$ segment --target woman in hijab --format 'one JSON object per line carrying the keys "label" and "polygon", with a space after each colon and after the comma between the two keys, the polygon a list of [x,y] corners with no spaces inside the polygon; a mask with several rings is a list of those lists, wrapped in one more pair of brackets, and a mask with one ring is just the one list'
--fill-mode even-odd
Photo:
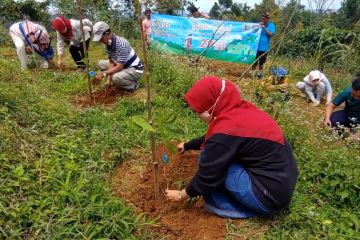
{"label": "woman in hijab", "polygon": [[21,22],[15,23],[10,27],[10,35],[16,47],[17,54],[20,62],[21,67],[23,70],[27,69],[28,64],[29,64],[27,55],[31,54],[35,52],[43,59],[40,67],[46,68],[48,67],[48,63],[52,63],[52,59],[54,55],[54,52],[51,46],[51,42],[50,37],[48,33],[44,27],[36,23],[26,20]]}
{"label": "woman in hijab", "polygon": [[[61,67],[62,65],[63,54],[64,54],[65,43],[70,43],[69,50],[74,61],[78,69],[83,70],[87,67],[84,62],[85,53],[84,55],[83,41],[81,27],[79,20],[69,19],[60,16],[55,18],[52,22],[52,28],[57,31],[57,40],[58,66]],[[86,46],[87,50],[89,46],[90,37],[92,29],[92,22],[86,18],[82,20],[83,26]]]}
{"label": "woman in hijab", "polygon": [[185,100],[189,105],[208,126],[207,133],[203,137],[179,144],[179,152],[190,150],[201,150],[198,165],[198,170],[184,190],[166,190],[166,197],[171,201],[180,201],[190,197],[203,196],[205,201],[205,207],[209,212],[222,217],[233,218],[246,218],[261,215],[273,215],[288,207],[290,203],[297,179],[298,172],[296,162],[293,156],[291,147],[286,141],[280,128],[274,120],[267,114],[241,98],[239,90],[234,84],[228,81],[222,80],[215,76],[207,76],[195,83],[185,96]]}
{"label": "woman in hijab", "polygon": [[320,103],[324,95],[326,95],[326,105],[330,105],[332,98],[332,88],[330,83],[326,76],[321,72],[318,70],[312,70],[308,75],[304,77],[303,81],[296,84],[296,87],[301,91],[303,95],[306,94],[304,97],[308,97],[311,101],[311,105],[314,106],[318,106]]}

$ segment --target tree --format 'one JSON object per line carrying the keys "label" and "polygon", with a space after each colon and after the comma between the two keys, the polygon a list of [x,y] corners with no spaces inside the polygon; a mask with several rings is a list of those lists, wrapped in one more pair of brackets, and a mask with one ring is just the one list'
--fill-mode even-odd
{"label": "tree", "polygon": [[360,21],[360,4],[359,0],[347,0],[343,1],[340,9],[337,15],[337,24],[339,28],[350,28],[354,27],[354,25]]}
{"label": "tree", "polygon": [[160,13],[172,15],[178,15],[178,13],[182,8],[182,1],[180,0],[157,0],[156,3],[156,11],[158,11]]}
{"label": "tree", "polygon": [[[321,14],[319,15],[326,14],[326,10],[330,9],[333,5],[334,4],[334,0],[308,0],[308,3],[311,9],[315,10],[316,13]],[[315,9],[314,8],[315,5]]]}
{"label": "tree", "polygon": [[[111,2],[107,0],[82,0],[82,10],[85,17],[97,21],[102,20],[107,21],[111,18],[110,13],[111,6]],[[55,14],[61,15],[65,16],[69,18],[77,18],[78,14],[78,10],[76,1],[72,0],[48,0],[51,2],[51,6],[55,9]]]}
{"label": "tree", "polygon": [[33,21],[42,22],[47,22],[49,16],[47,12],[47,9],[49,5],[49,1],[39,2],[35,0],[16,1],[12,0],[2,0],[0,6],[0,10],[2,17],[9,21],[17,21],[25,19],[29,19]]}
{"label": "tree", "polygon": [[231,0],[220,0],[218,1],[220,6],[224,8],[224,10],[231,8],[232,4],[233,6],[233,1]]}
{"label": "tree", "polygon": [[301,2],[298,0],[290,0],[290,2],[283,8],[281,12],[283,26],[284,25],[285,27],[293,14],[289,27],[291,29],[295,27],[299,22],[302,22],[302,13],[304,12],[305,8],[305,6],[300,4],[299,2]]}
{"label": "tree", "polygon": [[[122,1],[117,0],[113,2],[116,3],[112,5],[111,10],[112,8],[112,13],[111,15],[116,17],[117,18],[124,18],[126,19],[135,16],[135,8],[131,0],[120,0]],[[148,2],[147,2],[148,4],[150,3]]]}
{"label": "tree", "polygon": [[240,17],[245,18],[249,13],[250,7],[245,3],[246,4],[238,3],[233,3],[231,7],[231,11],[236,17]]}
{"label": "tree", "polygon": [[263,12],[269,12],[271,17],[272,21],[276,23],[278,28],[280,24],[281,26],[280,14],[280,10],[279,6],[275,3],[275,0],[261,0],[263,1],[259,4],[255,4],[254,9],[251,9],[249,16],[249,21],[254,22],[259,22]]}
{"label": "tree", "polygon": [[221,10],[217,2],[215,2],[211,9],[209,14],[211,18],[218,19],[221,13]]}

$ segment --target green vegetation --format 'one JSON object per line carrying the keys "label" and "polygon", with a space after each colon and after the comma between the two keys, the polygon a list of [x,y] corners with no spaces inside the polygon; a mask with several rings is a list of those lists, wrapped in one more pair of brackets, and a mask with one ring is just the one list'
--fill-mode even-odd
{"label": "green vegetation", "polygon": [[[17,57],[13,46],[1,45],[0,50],[0,213],[0,239],[157,239],[143,227],[157,223],[153,220],[137,214],[120,199],[114,197],[110,186],[111,176],[117,165],[132,158],[138,147],[149,150],[148,132],[134,123],[134,119],[146,118],[146,100],[141,93],[132,97],[123,97],[112,107],[97,106],[81,109],[74,104],[76,95],[87,95],[87,83],[84,76],[74,72],[64,72],[49,70],[32,70],[20,72]],[[273,116],[281,126],[294,149],[300,173],[290,210],[279,216],[265,220],[261,219],[250,219],[240,226],[229,220],[227,226],[229,240],[236,236],[248,239],[360,239],[360,167],[360,147],[358,143],[342,140],[321,127],[323,108],[311,109],[293,93],[289,101],[285,101],[282,94],[261,89],[258,82],[247,79],[238,83],[244,98],[253,102]],[[288,68],[292,85],[317,66],[322,66],[337,92],[350,83],[351,77],[360,64],[359,23],[358,15],[351,13],[354,0],[346,0],[340,12],[331,15],[321,14],[314,20],[314,14],[306,11],[299,12],[293,25],[299,28],[289,36],[281,47],[278,56],[271,55],[267,65],[281,65]],[[183,95],[197,78],[210,73],[201,67],[189,67],[181,58],[150,52],[149,60],[151,73],[154,119],[157,141],[161,143],[192,138],[203,134],[206,127],[183,102]],[[113,30],[130,39],[136,39],[139,32],[133,19],[114,19]],[[257,19],[261,10],[274,1],[266,1],[250,11],[246,6],[236,16],[245,20]],[[87,13],[97,13],[96,18],[106,15],[111,19],[120,12],[106,13],[104,2],[100,1],[101,13],[94,4]],[[95,65],[95,60],[104,57],[101,45],[92,45],[90,51],[91,66]],[[296,1],[291,1],[292,5],[277,15],[288,20]],[[0,43],[9,41],[6,28],[0,25]],[[5,6],[10,14],[13,10],[14,2],[9,0]],[[72,11],[69,7],[70,2],[65,0],[63,8]],[[265,98],[255,98],[254,92],[260,92]],[[135,48],[139,50],[139,41],[134,41]],[[222,77],[222,71],[214,72]],[[52,0],[52,4],[61,2]]]}

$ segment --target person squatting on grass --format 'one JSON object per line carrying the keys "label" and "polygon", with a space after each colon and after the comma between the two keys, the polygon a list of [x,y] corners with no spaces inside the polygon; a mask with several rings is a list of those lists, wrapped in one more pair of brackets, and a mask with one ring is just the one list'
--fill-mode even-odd
{"label": "person squatting on grass", "polygon": [[293,156],[292,149],[285,139],[281,129],[273,119],[267,114],[241,98],[239,89],[229,81],[222,80],[215,76],[208,76],[198,80],[185,96],[185,100],[189,105],[208,126],[207,133],[203,137],[179,144],[178,148],[181,153],[188,150],[201,150],[198,162],[198,170],[184,190],[165,190],[166,197],[171,201],[180,201],[190,197],[203,196],[205,201],[205,207],[209,212],[222,217],[233,218],[244,218],[262,215],[271,215],[276,214],[289,206],[298,176],[297,164]]}
{"label": "person squatting on grass", "polygon": [[[331,127],[337,127],[338,124],[345,127],[354,129],[355,127],[360,125],[360,74],[357,75],[352,82],[352,85],[347,87],[335,97],[331,103],[327,105],[326,109],[326,113],[325,117],[324,124]],[[345,101],[345,109],[334,112],[335,108],[343,103]]]}
{"label": "person squatting on grass", "polygon": [[104,22],[101,21],[96,23],[93,27],[94,35],[93,41],[99,41],[103,44],[108,55],[109,60],[100,60],[98,65],[102,72],[97,74],[94,78],[94,82],[99,82],[105,77],[109,76],[108,83],[109,86],[113,84],[117,87],[124,89],[130,92],[132,92],[139,88],[139,80],[143,72],[144,67],[141,61],[137,55],[134,50],[126,39],[115,35],[112,33],[108,25]]}
{"label": "person squatting on grass", "polygon": [[258,48],[256,56],[256,59],[252,66],[252,70],[256,70],[256,69],[259,65],[259,70],[261,71],[263,70],[263,66],[265,63],[267,59],[267,55],[269,50],[270,50],[270,43],[271,39],[276,33],[276,25],[272,22],[270,20],[270,15],[268,12],[264,12],[262,15],[260,22],[261,30],[261,35],[259,41]]}
{"label": "person squatting on grass", "polygon": [[311,105],[313,106],[317,106],[320,104],[322,97],[326,94],[327,105],[331,103],[332,97],[332,88],[330,83],[326,76],[318,70],[312,70],[308,75],[304,77],[304,81],[300,82],[297,83],[296,86],[302,93],[307,95],[311,101]]}
{"label": "person squatting on grass", "polygon": [[21,22],[15,23],[9,29],[11,37],[16,47],[16,51],[20,62],[21,68],[23,70],[27,69],[29,63],[27,55],[29,55],[35,52],[42,58],[41,62],[40,67],[44,68],[48,68],[48,64],[51,63],[52,65],[52,61],[54,54],[53,48],[51,46],[51,42],[50,37],[48,33],[44,27],[36,23],[26,20]]}
{"label": "person squatting on grass", "polygon": [[[57,33],[57,47],[58,59],[57,63],[59,67],[62,67],[62,61],[64,53],[65,44],[69,42],[69,50],[72,57],[78,69],[85,70],[86,66],[84,62],[85,55],[83,45],[83,41],[80,20],[68,19],[64,17],[60,16],[55,18],[52,22],[52,27]],[[92,27],[92,22],[87,19],[82,19],[84,34],[87,50],[89,47],[89,43],[91,35]]]}

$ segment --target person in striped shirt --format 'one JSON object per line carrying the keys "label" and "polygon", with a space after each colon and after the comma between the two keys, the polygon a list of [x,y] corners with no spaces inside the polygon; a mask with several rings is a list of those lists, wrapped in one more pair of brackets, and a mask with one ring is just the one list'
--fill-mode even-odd
{"label": "person in striped shirt", "polygon": [[98,65],[101,70],[94,78],[94,83],[99,83],[103,78],[108,77],[107,85],[114,85],[119,88],[132,92],[139,88],[139,80],[143,72],[144,67],[141,61],[127,40],[112,33],[109,26],[105,22],[99,21],[93,26],[94,36],[93,41],[97,42],[98,41],[105,45],[105,49],[108,56],[108,60],[100,60]]}

